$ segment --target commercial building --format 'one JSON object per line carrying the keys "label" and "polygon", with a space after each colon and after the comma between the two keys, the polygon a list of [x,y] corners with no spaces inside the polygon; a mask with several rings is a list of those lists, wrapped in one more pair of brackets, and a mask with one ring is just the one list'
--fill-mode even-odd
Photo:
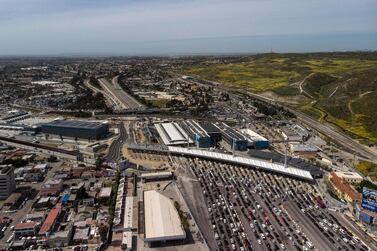
{"label": "commercial building", "polygon": [[15,225],[14,232],[15,232],[15,236],[17,237],[34,236],[38,231],[40,224],[39,222],[35,222],[31,221],[29,222],[19,223]]}
{"label": "commercial building", "polygon": [[5,200],[3,205],[7,207],[11,207],[15,205],[20,201],[21,201],[22,195],[21,193],[15,193],[17,192],[13,193]]}
{"label": "commercial building", "polygon": [[165,145],[183,145],[192,144],[193,142],[182,128],[176,123],[157,123],[159,124],[155,124],[156,129],[162,140]]}
{"label": "commercial building", "polygon": [[109,126],[107,121],[103,122],[93,122],[73,120],[54,120],[54,121],[47,123],[41,125],[41,131],[46,134],[52,134],[69,137],[96,140],[103,138],[109,133]]}
{"label": "commercial building", "polygon": [[143,181],[152,180],[170,179],[173,177],[173,173],[169,171],[165,171],[167,172],[156,172],[142,173],[140,176]]}
{"label": "commercial building", "polygon": [[361,201],[361,194],[354,189],[346,180],[340,177],[334,171],[329,174],[328,179],[332,189],[331,189],[339,198],[344,200],[347,202],[352,204],[357,203]]}
{"label": "commercial building", "polygon": [[257,149],[267,149],[269,146],[269,141],[264,137],[254,131],[250,129],[244,129],[240,131],[247,137],[247,138],[249,142],[248,146]]}
{"label": "commercial building", "polygon": [[359,184],[362,180],[363,182],[363,177],[359,174],[356,172],[347,172],[337,171],[335,172],[337,176],[347,181],[348,183],[353,184]]}
{"label": "commercial building", "polygon": [[213,146],[213,141],[210,136],[206,131],[197,121],[191,120],[185,120],[180,123],[181,126],[185,131],[188,135],[190,139],[192,139],[197,147],[202,148],[208,148]]}
{"label": "commercial building", "polygon": [[27,214],[24,218],[25,221],[29,221],[42,222],[45,218],[45,213],[43,212],[33,212],[35,213]]}
{"label": "commercial building", "polygon": [[356,218],[363,223],[373,228],[373,230],[377,230],[377,190],[375,190],[364,187],[362,195],[362,198],[361,205],[357,204],[355,208]]}
{"label": "commercial building", "polygon": [[51,209],[51,210],[48,215],[38,233],[38,235],[43,236],[48,236],[50,232],[55,224],[59,215],[60,215],[61,211],[61,204],[57,204],[55,208]]}
{"label": "commercial building", "polygon": [[311,157],[315,157],[317,153],[318,151],[319,153],[319,148],[315,146],[311,145],[304,144],[298,143],[294,142],[296,143],[290,143],[289,145],[291,153],[302,156]]}
{"label": "commercial building", "polygon": [[224,141],[230,146],[232,150],[240,151],[244,151],[247,150],[248,145],[248,141],[246,137],[239,132],[235,130],[229,126],[227,124],[218,122],[216,125],[222,132],[222,136],[223,140]]}
{"label": "commercial building", "polygon": [[63,181],[62,179],[58,179],[50,178],[44,183],[40,191],[40,196],[49,196],[58,194],[61,191],[63,187]]}
{"label": "commercial building", "polygon": [[50,247],[63,247],[68,246],[73,235],[73,229],[72,224],[70,224],[65,227],[66,230],[62,231],[59,231],[55,232],[49,236],[47,240],[46,245]]}
{"label": "commercial building", "polygon": [[281,133],[282,137],[283,135],[284,140],[292,142],[302,142],[304,140],[304,136],[300,134],[296,131],[291,128],[287,127],[284,127],[279,129]]}
{"label": "commercial building", "polygon": [[151,246],[155,242],[163,242],[177,240],[184,240],[186,237],[186,233],[182,226],[178,213],[174,206],[173,202],[167,197],[154,190],[144,191],[144,205],[145,227],[145,236],[144,241],[149,243]]}
{"label": "commercial building", "polygon": [[0,165],[0,199],[4,199],[8,197],[16,188],[14,172],[14,167],[11,165]]}

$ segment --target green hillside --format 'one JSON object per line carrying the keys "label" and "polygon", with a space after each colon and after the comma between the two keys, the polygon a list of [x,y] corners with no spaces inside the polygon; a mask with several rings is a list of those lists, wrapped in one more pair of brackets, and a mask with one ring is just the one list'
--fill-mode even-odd
{"label": "green hillside", "polygon": [[218,82],[225,85],[267,95],[267,92],[271,92],[283,99],[290,105],[321,121],[327,121],[336,125],[345,130],[347,133],[365,143],[377,142],[377,117],[375,113],[377,109],[377,53],[367,52],[358,53],[325,53],[303,54],[265,54],[245,57],[221,58],[207,58],[193,64],[186,64],[181,68],[182,73]]}

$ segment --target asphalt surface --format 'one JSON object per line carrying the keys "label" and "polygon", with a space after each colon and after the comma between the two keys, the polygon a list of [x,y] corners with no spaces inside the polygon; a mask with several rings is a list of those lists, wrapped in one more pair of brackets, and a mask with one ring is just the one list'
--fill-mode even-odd
{"label": "asphalt surface", "polygon": [[93,86],[89,83],[89,80],[85,80],[84,82],[84,86],[85,85],[95,93],[97,93],[98,92],[103,94],[103,95],[107,100],[111,106],[114,110],[120,110],[122,108],[118,100],[115,99],[112,95],[107,92],[103,90],[101,90]]}
{"label": "asphalt surface", "polygon": [[109,83],[106,79],[102,78],[98,80],[104,89],[106,91],[114,97],[122,106],[122,108],[127,109],[140,109],[145,107],[141,104],[134,98],[121,89],[116,78],[111,81],[115,84]]}
{"label": "asphalt surface", "polygon": [[115,90],[119,91],[122,93],[123,93],[125,101],[127,102],[129,108],[132,109],[140,109],[140,108],[144,109],[146,107],[138,101],[133,97],[125,92],[121,87],[118,82],[119,75],[112,79],[112,84]]}
{"label": "asphalt surface", "polygon": [[[337,250],[367,250],[365,244],[369,246],[371,250],[375,250],[375,244],[373,240],[367,239],[354,232],[360,231],[356,225],[354,230],[340,219],[338,219],[340,213],[332,212],[318,203],[315,185],[294,179],[249,168],[246,168],[193,158],[174,157],[174,161],[182,167],[176,170],[179,175],[179,182],[183,184],[181,188],[189,203],[195,218],[211,250],[311,250],[310,246],[316,250],[322,251]],[[189,169],[182,172],[182,168]],[[188,175],[191,171],[194,175]]]}
{"label": "asphalt surface", "polygon": [[108,153],[105,157],[105,161],[109,163],[114,163],[118,162],[121,158],[121,152],[123,145],[127,140],[128,139],[128,135],[125,128],[123,123],[121,123],[118,125],[119,131],[119,135],[111,144],[109,148]]}

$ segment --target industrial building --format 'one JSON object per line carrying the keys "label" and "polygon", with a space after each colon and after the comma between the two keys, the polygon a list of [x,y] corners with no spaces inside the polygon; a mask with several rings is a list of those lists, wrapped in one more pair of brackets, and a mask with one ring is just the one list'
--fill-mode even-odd
{"label": "industrial building", "polygon": [[193,142],[182,128],[176,123],[157,123],[159,124],[155,124],[156,129],[161,138],[165,145],[183,145],[192,144]]}
{"label": "industrial building", "polygon": [[180,218],[178,213],[173,203],[169,198],[164,196],[158,192],[154,190],[144,191],[144,200],[145,232],[145,242],[148,242],[150,246],[155,242],[164,242],[169,241],[182,240],[186,239],[186,233],[182,226]]}
{"label": "industrial building", "polygon": [[16,188],[14,172],[14,167],[11,165],[0,165],[0,199],[4,199],[8,197]]}
{"label": "industrial building", "polygon": [[226,124],[221,122],[222,123],[218,122],[216,125],[222,132],[222,138],[231,148],[233,150],[239,151],[243,151],[247,150],[248,146],[248,141],[246,137]]}
{"label": "industrial building", "polygon": [[189,138],[193,140],[195,144],[198,148],[208,148],[213,146],[213,141],[210,136],[206,131],[197,121],[191,120],[185,120],[187,121],[182,121],[180,124],[187,134],[188,134]]}
{"label": "industrial building", "polygon": [[72,120],[54,120],[54,121],[47,123],[41,125],[41,131],[46,134],[52,134],[69,137],[87,139],[98,140],[105,137],[109,132],[109,126],[107,121],[103,122],[92,122]]}
{"label": "industrial building", "polygon": [[212,123],[210,122],[198,122],[198,123],[203,130],[210,136],[211,140],[211,144],[214,146],[219,142],[222,140],[222,134],[220,129]]}
{"label": "industrial building", "polygon": [[249,142],[248,146],[257,149],[267,149],[269,146],[269,141],[264,137],[250,129],[244,129],[240,131],[247,137]]}

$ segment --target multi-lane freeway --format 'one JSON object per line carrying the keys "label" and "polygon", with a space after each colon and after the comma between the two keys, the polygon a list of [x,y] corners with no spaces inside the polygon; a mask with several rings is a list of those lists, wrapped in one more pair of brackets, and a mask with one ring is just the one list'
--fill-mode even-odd
{"label": "multi-lane freeway", "polygon": [[118,76],[112,80],[112,83],[103,78],[100,78],[99,81],[104,90],[115,99],[122,109],[142,109],[145,107],[134,98],[125,92],[119,85],[118,80]]}

